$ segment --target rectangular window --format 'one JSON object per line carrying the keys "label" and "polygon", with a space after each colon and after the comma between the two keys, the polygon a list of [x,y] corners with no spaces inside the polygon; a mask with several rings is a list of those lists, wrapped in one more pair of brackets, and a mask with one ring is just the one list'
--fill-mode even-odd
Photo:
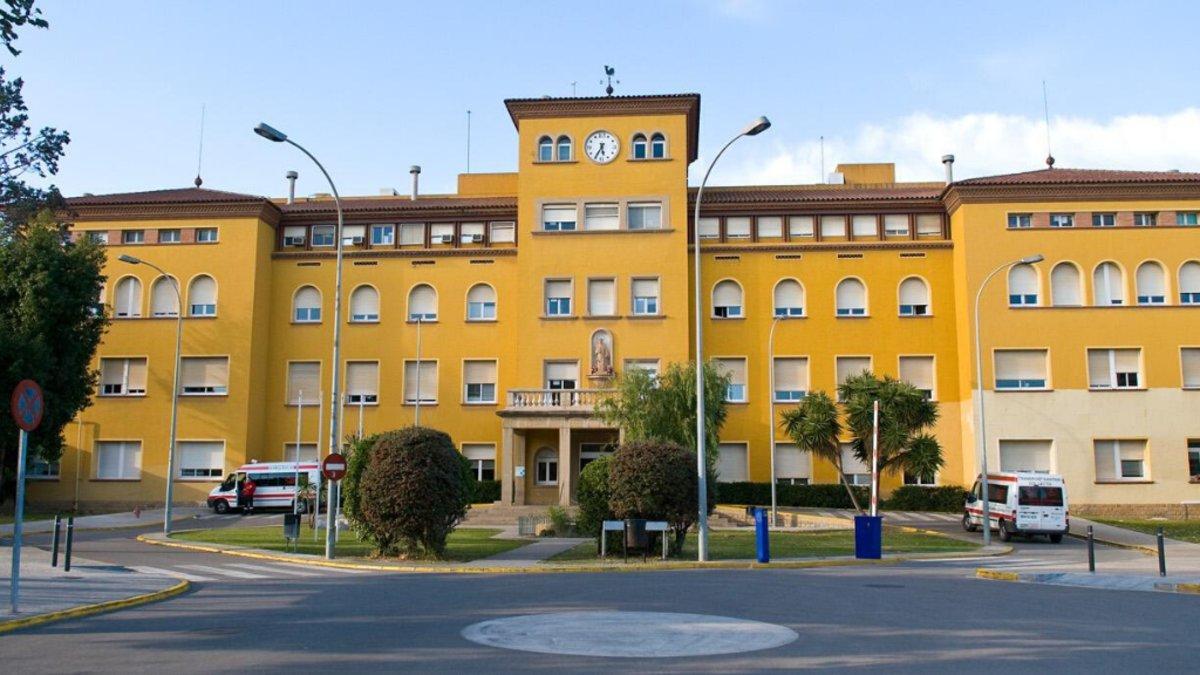
{"label": "rectangular window", "polygon": [[341,230],[342,241],[344,246],[357,246],[361,245],[365,242],[366,234],[366,227],[363,225],[344,225]]}
{"label": "rectangular window", "polygon": [[180,384],[180,394],[185,395],[223,395],[227,393],[228,381],[228,357],[182,357],[181,361]]}
{"label": "rectangular window", "polygon": [[584,230],[594,231],[598,230],[609,231],[619,229],[619,207],[617,203],[589,203],[584,206],[585,217],[584,224]]}
{"label": "rectangular window", "polygon": [[633,300],[633,314],[639,316],[654,316],[659,314],[659,278],[634,278],[631,283]]}
{"label": "rectangular window", "polygon": [[1089,386],[1093,389],[1136,389],[1140,387],[1141,378],[1140,373],[1141,349],[1088,349]]}
{"label": "rectangular window", "polygon": [[702,239],[715,239],[719,238],[719,219],[711,217],[703,217],[699,219],[699,237]]}
{"label": "rectangular window", "polygon": [[438,377],[437,362],[424,360],[422,361],[406,361],[404,367],[404,404],[414,404],[418,402],[424,404],[437,403]]}
{"label": "rectangular window", "polygon": [[579,366],[577,361],[545,361],[544,367],[545,388],[553,390],[573,390],[577,388],[579,376]]}
{"label": "rectangular window", "polygon": [[571,306],[572,286],[571,280],[546,280],[545,285],[545,298],[546,306],[545,311],[547,316],[570,316],[572,312]]}
{"label": "rectangular window", "polygon": [[1116,214],[1112,213],[1092,213],[1092,223],[1093,227],[1115,227],[1116,221]]}
{"label": "rectangular window", "polygon": [[39,456],[34,456],[28,463],[26,473],[26,477],[30,480],[53,480],[60,478],[61,466],[59,461],[48,462],[43,458]]}
{"label": "rectangular window", "polygon": [[1029,471],[1047,473],[1052,472],[1052,440],[1018,440],[1000,439],[999,444],[999,450],[1000,470],[1006,472]]}
{"label": "rectangular window", "polygon": [[[616,300],[615,279],[589,279],[587,283],[588,299],[588,316],[611,316],[616,314]],[[570,295],[570,286],[556,291],[564,295]],[[569,303],[565,314],[570,314]],[[566,282],[548,282],[552,283],[568,283]],[[548,296],[550,291],[548,286]]]}
{"label": "rectangular window", "polygon": [[934,399],[935,386],[934,356],[899,356],[899,379],[910,384],[923,393],[926,399]]}
{"label": "rectangular window", "polygon": [[281,461],[290,462],[314,463],[319,461],[318,449],[316,443],[299,443],[298,448],[296,443],[292,442],[284,444],[283,456]]}
{"label": "rectangular window", "polygon": [[884,231],[886,236],[891,237],[901,237],[909,235],[909,217],[905,214],[888,214],[884,216]]}
{"label": "rectangular window", "polygon": [[1047,350],[996,350],[994,354],[995,390],[1046,389],[1048,380],[1047,372],[1048,368]]}
{"label": "rectangular window", "polygon": [[638,370],[648,373],[652,379],[657,379],[659,371],[659,360],[655,359],[626,359],[624,362],[624,368],[626,372]]}
{"label": "rectangular window", "polygon": [[545,205],[543,209],[542,219],[543,223],[543,230],[548,231],[572,231],[576,230],[577,220],[577,207],[574,205]]}
{"label": "rectangular window", "polygon": [[454,243],[455,231],[455,225],[452,223],[438,223],[430,225],[430,243],[433,245],[448,245]]}
{"label": "rectangular window", "polygon": [[378,375],[379,363],[374,361],[363,361],[361,362],[347,362],[346,367],[346,400],[349,405],[370,404],[378,403]]}
{"label": "rectangular window", "polygon": [[144,243],[144,230],[124,230],[122,233],[122,244],[139,244]]}
{"label": "rectangular window", "polygon": [[748,448],[746,443],[720,443],[718,447],[717,478],[718,482],[744,482],[748,480]]}
{"label": "rectangular window", "polygon": [[793,238],[812,238],[814,235],[814,220],[813,216],[792,216],[788,218],[789,235]]}
{"label": "rectangular window", "polygon": [[1152,227],[1156,225],[1156,221],[1157,213],[1151,212],[1139,212],[1133,214],[1133,225],[1140,227]]}
{"label": "rectangular window", "polygon": [[871,357],[863,357],[838,356],[835,360],[835,364],[837,384],[839,388],[849,377],[871,371]]}
{"label": "rectangular window", "polygon": [[101,358],[101,396],[143,396],[146,392],[147,370],[147,358]]}
{"label": "rectangular window", "polygon": [[871,483],[871,473],[870,466],[858,458],[854,452],[852,443],[840,443],[841,455],[842,469],[846,476],[848,482],[853,485],[858,485],[869,486]]}
{"label": "rectangular window", "polygon": [[200,243],[214,243],[218,241],[218,229],[214,227],[208,228],[198,228],[196,231],[196,241]]}
{"label": "rectangular window", "polygon": [[287,367],[287,387],[286,402],[290,405],[299,405],[314,406],[319,405],[320,395],[320,363],[315,362],[288,362]]}
{"label": "rectangular window", "polygon": [[1146,442],[1142,440],[1112,440],[1094,440],[1096,481],[1142,480],[1147,478],[1145,463]]}
{"label": "rectangular window", "polygon": [[811,454],[803,452],[793,443],[776,443],[775,449],[776,459],[776,481],[781,484],[806,485],[810,483],[812,474],[811,465]]}
{"label": "rectangular window", "polygon": [[1200,225],[1200,213],[1194,212],[1176,212],[1176,225],[1181,226],[1195,226]]}
{"label": "rectangular window", "polygon": [[844,237],[846,234],[846,224],[844,216],[821,216],[820,220],[821,234],[822,238],[831,238]]}
{"label": "rectangular window", "polygon": [[808,367],[808,359],[803,357],[774,358],[774,401],[779,402],[797,402],[805,397],[808,387],[809,376]]}
{"label": "rectangular window", "polygon": [[459,228],[460,242],[463,244],[480,244],[484,243],[485,227],[484,223],[462,223]]}
{"label": "rectangular window", "polygon": [[108,231],[91,231],[86,233],[89,241],[95,244],[99,244],[104,245],[108,244]]}
{"label": "rectangular window", "polygon": [[390,246],[395,244],[395,226],[390,224],[379,224],[371,226],[371,244],[375,246]]}
{"label": "rectangular window", "polygon": [[484,403],[488,404],[496,402],[497,362],[493,360],[477,360],[473,361],[465,361],[463,367],[464,395],[466,403]]}
{"label": "rectangular window", "polygon": [[1008,214],[1008,229],[1027,229],[1032,227],[1032,214],[1024,213],[1019,214]]}
{"label": "rectangular window", "polygon": [[220,479],[224,474],[224,465],[225,443],[221,441],[179,441],[178,448],[178,454],[179,478],[189,479]]}
{"label": "rectangular window", "polygon": [[335,243],[335,227],[332,225],[317,225],[312,228],[312,246],[317,247],[332,247]]}
{"label": "rectangular window", "polygon": [[747,401],[746,373],[746,358],[723,358],[715,360],[718,371],[729,376],[730,380],[726,390],[725,400],[728,402],[743,403]]}
{"label": "rectangular window", "polygon": [[645,202],[643,203],[630,203],[627,208],[628,228],[632,230],[660,229],[662,225],[662,204],[657,202]]}
{"label": "rectangular window", "polygon": [[751,225],[749,217],[727,217],[725,221],[726,239],[748,239],[751,235]]}
{"label": "rectangular window", "polygon": [[283,246],[288,247],[301,247],[305,245],[307,236],[307,228],[304,226],[286,226],[283,231]]}
{"label": "rectangular window", "polygon": [[1053,228],[1069,228],[1074,226],[1074,214],[1064,213],[1055,213],[1050,215],[1049,225]]}
{"label": "rectangular window", "polygon": [[141,464],[141,441],[98,441],[95,448],[96,462],[96,478],[102,480],[135,480],[140,479]]}
{"label": "rectangular window", "polygon": [[489,224],[490,232],[489,240],[493,243],[515,243],[516,237],[515,223],[511,222],[493,222]]}
{"label": "rectangular window", "polygon": [[1190,481],[1195,482],[1200,481],[1200,439],[1188,439],[1188,462]]}
{"label": "rectangular window", "polygon": [[761,238],[782,238],[782,232],[783,222],[781,217],[777,216],[761,216],[756,219],[757,235]]}
{"label": "rectangular window", "polygon": [[916,217],[916,233],[918,237],[941,237],[943,225],[942,220],[942,216],[938,214],[918,214]]}
{"label": "rectangular window", "polygon": [[496,449],[494,444],[478,443],[464,443],[462,447],[462,454],[470,463],[472,476],[478,481],[495,481],[495,465]]}
{"label": "rectangular window", "polygon": [[870,215],[856,215],[852,217],[852,231],[855,238],[869,238],[877,236],[877,220],[876,216]]}
{"label": "rectangular window", "polygon": [[161,244],[181,243],[181,230],[177,229],[162,229],[158,231],[158,242]]}
{"label": "rectangular window", "polygon": [[1181,352],[1182,386],[1189,389],[1200,389],[1200,347],[1182,347]]}
{"label": "rectangular window", "polygon": [[400,244],[403,246],[424,246],[425,242],[425,224],[402,224],[400,227]]}

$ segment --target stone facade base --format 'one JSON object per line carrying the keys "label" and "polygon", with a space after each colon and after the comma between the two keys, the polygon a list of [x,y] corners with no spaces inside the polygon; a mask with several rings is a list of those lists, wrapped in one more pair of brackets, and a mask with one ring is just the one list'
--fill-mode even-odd
{"label": "stone facade base", "polygon": [[1072,503],[1070,507],[1070,514],[1085,517],[1123,518],[1138,519],[1163,518],[1175,520],[1200,520],[1200,504],[1186,505],[1176,503],[1172,504],[1076,504]]}

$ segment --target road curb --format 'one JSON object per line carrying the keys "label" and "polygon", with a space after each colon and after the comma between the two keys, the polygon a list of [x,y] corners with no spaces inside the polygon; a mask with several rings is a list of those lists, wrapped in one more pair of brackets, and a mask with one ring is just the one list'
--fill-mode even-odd
{"label": "road curb", "polygon": [[[1123,549],[1136,551],[1148,556],[1157,556],[1157,550],[1154,548],[1133,544],[1124,543],[1100,538],[1093,536],[1093,541],[1096,543]],[[1084,541],[1088,540],[1085,535],[1068,532],[1068,536]]]}
{"label": "road curb", "polygon": [[0,623],[0,634],[31,627],[69,619],[78,618],[105,613],[159,601],[187,592],[191,582],[182,579],[177,584],[165,589],[128,598],[81,606],[24,618],[6,620]]}
{"label": "road curb", "polygon": [[[888,565],[922,560],[923,556],[903,555],[875,560],[850,559],[846,558],[780,561],[768,563],[741,560],[700,562],[694,561],[675,561],[647,566],[584,564],[540,564],[529,566],[486,567],[466,564],[448,565],[402,565],[346,562],[309,558],[299,558],[276,554],[265,550],[165,540],[164,534],[141,534],[136,539],[145,544],[306,566],[404,573],[483,574],[574,573],[664,571],[716,569],[806,569],[810,568],[879,565]],[[930,553],[927,557],[946,558],[1008,555],[1013,549],[1009,547],[1005,550],[981,553],[977,551],[945,552]]]}
{"label": "road curb", "polygon": [[976,568],[976,578],[1004,581],[1017,582],[1021,581],[1021,577],[1018,573],[993,570],[982,568]]}
{"label": "road curb", "polygon": [[1200,595],[1200,583],[1170,582],[1157,582],[1153,584],[1153,588],[1129,588],[1109,587],[1057,582],[1061,574],[1031,573],[1022,574],[1015,572],[993,570],[985,568],[977,568],[975,577],[982,579],[1022,583],[1053,585],[1094,590],[1111,590],[1148,591]]}

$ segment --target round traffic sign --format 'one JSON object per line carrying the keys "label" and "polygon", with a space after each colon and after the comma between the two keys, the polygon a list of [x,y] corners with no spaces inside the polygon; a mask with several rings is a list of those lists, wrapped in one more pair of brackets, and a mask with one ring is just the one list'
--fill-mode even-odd
{"label": "round traffic sign", "polygon": [[13,418],[19,428],[27,432],[32,431],[38,427],[42,419],[44,408],[43,395],[39,385],[32,380],[26,379],[18,383],[13,392],[11,399],[11,410]]}
{"label": "round traffic sign", "polygon": [[331,481],[339,481],[345,476],[347,467],[347,462],[344,456],[338,453],[332,453],[325,458],[322,462],[321,468],[322,474],[325,478]]}

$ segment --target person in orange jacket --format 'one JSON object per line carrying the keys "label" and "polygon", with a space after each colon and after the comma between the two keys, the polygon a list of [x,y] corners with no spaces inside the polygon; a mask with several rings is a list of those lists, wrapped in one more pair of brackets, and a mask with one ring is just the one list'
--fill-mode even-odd
{"label": "person in orange jacket", "polygon": [[252,513],[254,506],[253,502],[256,489],[256,485],[251,477],[247,476],[243,484],[241,494],[243,498],[243,515]]}

